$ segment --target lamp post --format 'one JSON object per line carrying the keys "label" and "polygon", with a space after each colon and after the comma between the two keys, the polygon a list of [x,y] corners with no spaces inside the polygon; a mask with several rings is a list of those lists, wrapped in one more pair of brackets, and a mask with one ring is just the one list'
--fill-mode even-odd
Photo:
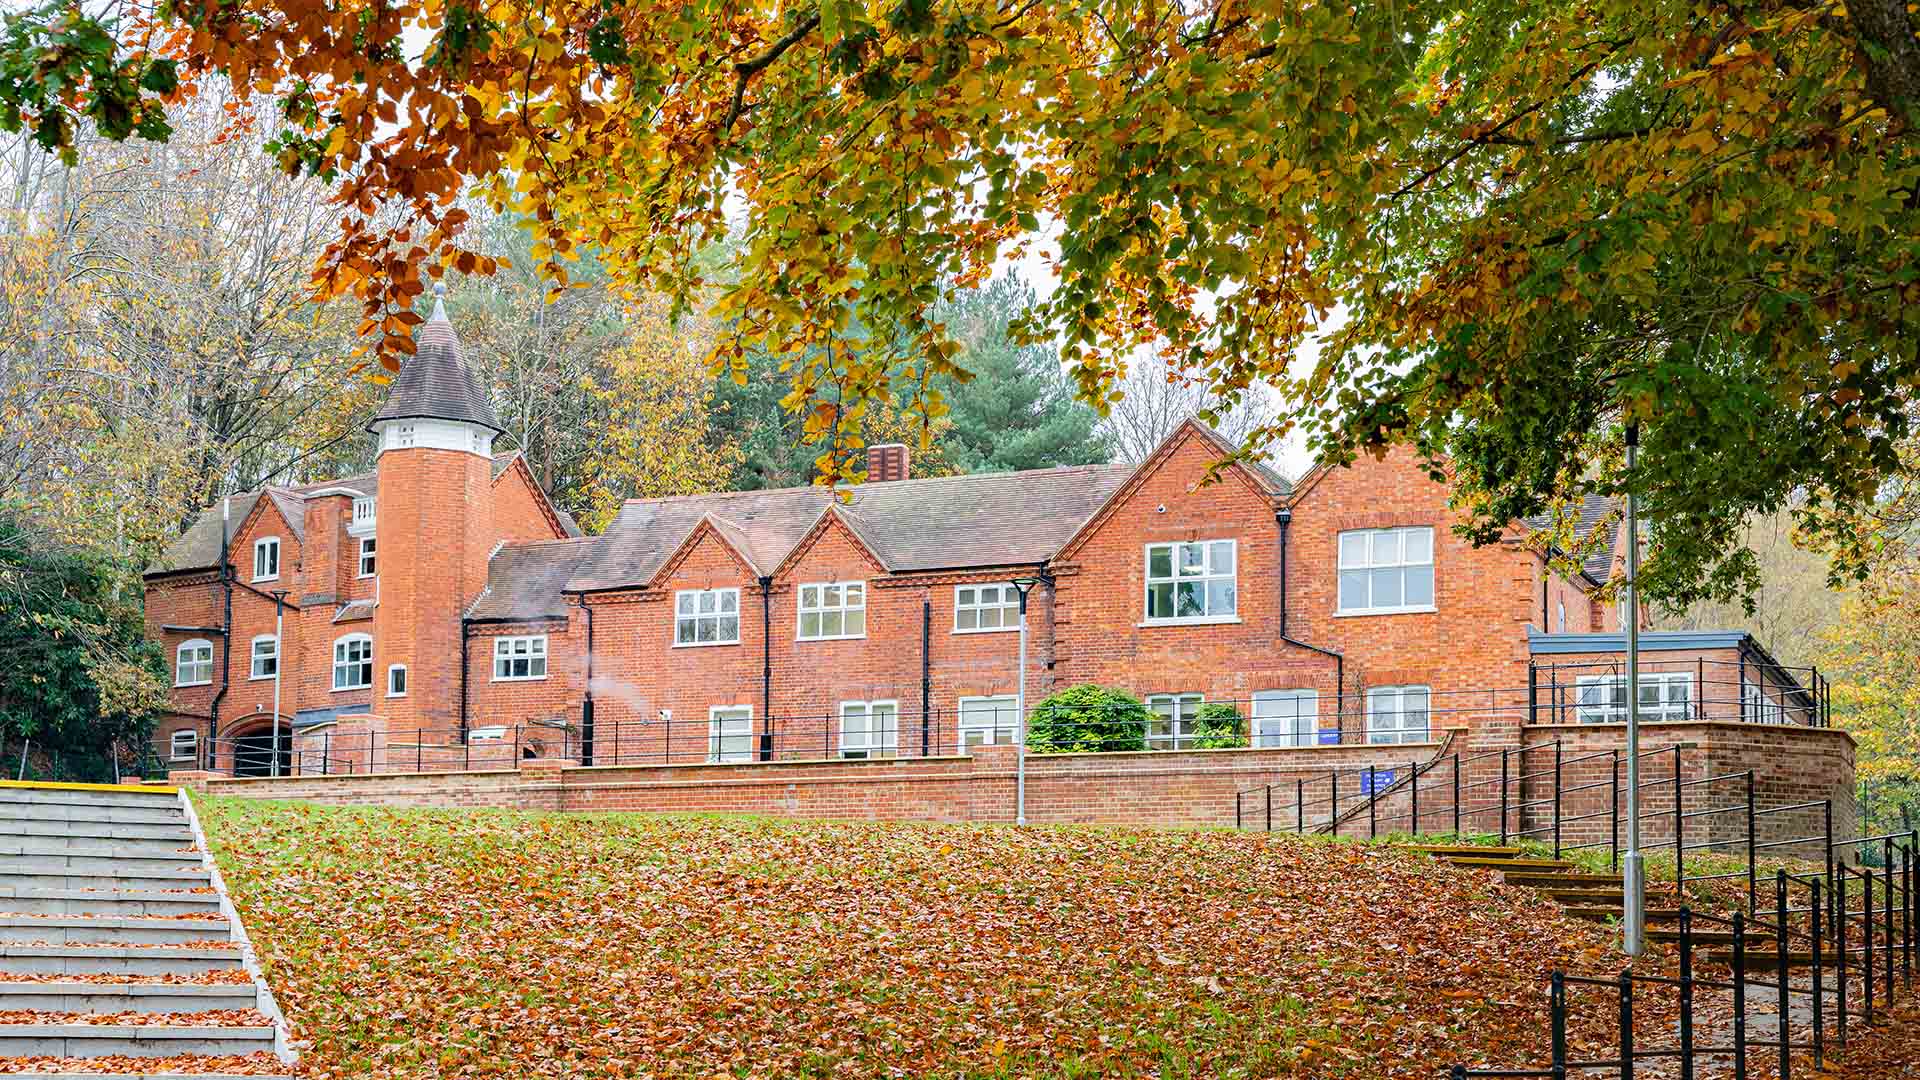
{"label": "lamp post", "polygon": [[1043,572],[1037,576],[1025,576],[1013,579],[1011,583],[1018,595],[1019,627],[1019,650],[1016,697],[1016,825],[1027,825],[1025,767],[1027,748],[1027,720],[1026,697],[1028,638],[1027,612],[1030,592],[1044,581],[1051,584],[1052,578]]}
{"label": "lamp post", "polygon": [[[1630,422],[1626,426],[1625,445],[1628,489],[1626,497],[1626,578],[1625,629],[1627,660],[1627,780],[1628,848],[1622,861],[1623,883],[1623,952],[1638,957],[1645,952],[1645,862],[1641,850],[1639,762],[1639,605],[1636,586],[1639,563],[1637,500],[1632,488],[1637,461],[1638,423]],[[1675,805],[1675,836],[1679,837],[1679,805]]]}
{"label": "lamp post", "polygon": [[284,598],[289,590],[273,590],[276,607],[275,656],[274,662],[272,752],[271,775],[277,777],[281,775],[281,706],[282,672],[284,664]]}

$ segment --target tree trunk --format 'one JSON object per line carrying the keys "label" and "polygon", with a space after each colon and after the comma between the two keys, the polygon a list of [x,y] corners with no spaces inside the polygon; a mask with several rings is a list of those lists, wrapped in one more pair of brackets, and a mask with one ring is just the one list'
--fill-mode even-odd
{"label": "tree trunk", "polygon": [[1894,118],[1896,130],[1907,130],[1920,125],[1920,45],[1906,12],[1906,0],[1848,0],[1848,19],[1860,44],[1859,52],[1866,69],[1868,89],[1876,101]]}

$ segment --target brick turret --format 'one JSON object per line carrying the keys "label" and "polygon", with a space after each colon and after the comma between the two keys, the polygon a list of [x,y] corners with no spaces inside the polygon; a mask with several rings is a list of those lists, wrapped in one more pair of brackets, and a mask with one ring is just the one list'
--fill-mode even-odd
{"label": "brick turret", "polygon": [[[431,318],[416,333],[417,353],[404,363],[385,404],[367,428],[379,437],[377,513],[379,589],[374,621],[374,711],[384,716],[395,739],[415,728],[426,729],[430,738],[455,739],[459,737],[462,616],[486,585],[488,559],[495,540],[490,458],[493,438],[502,429],[495,413],[467,365],[460,342],[447,317],[439,285]],[[404,695],[388,694],[394,666],[406,667]]]}

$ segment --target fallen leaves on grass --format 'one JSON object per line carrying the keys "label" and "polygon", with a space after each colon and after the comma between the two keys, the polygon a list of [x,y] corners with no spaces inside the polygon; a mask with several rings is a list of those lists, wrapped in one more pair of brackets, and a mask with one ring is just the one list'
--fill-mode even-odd
{"label": "fallen leaves on grass", "polygon": [[1410,854],[1351,844],[1230,833],[795,822],[372,809],[206,800],[203,816],[237,904],[315,1075],[579,1077],[829,1075],[1430,1077],[1451,1062],[1532,1060],[1545,1042],[1544,973],[1554,967],[1593,970],[1611,956],[1607,932],[1565,920],[1546,899]]}

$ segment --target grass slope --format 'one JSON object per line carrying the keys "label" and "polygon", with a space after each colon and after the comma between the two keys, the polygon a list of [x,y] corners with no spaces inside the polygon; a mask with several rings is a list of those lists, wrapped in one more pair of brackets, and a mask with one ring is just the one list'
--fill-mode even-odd
{"label": "grass slope", "polygon": [[[208,799],[199,802],[220,864],[316,1076],[681,1077],[685,1076],[1432,1077],[1453,1061],[1511,1064],[1537,1060],[1544,1047],[1546,969],[1612,970],[1607,931],[1565,919],[1539,895],[1416,856],[1366,845],[1222,832],[819,823],[749,819],[350,808]],[[1608,1037],[1599,1002],[1579,1019],[1582,1042]]]}

